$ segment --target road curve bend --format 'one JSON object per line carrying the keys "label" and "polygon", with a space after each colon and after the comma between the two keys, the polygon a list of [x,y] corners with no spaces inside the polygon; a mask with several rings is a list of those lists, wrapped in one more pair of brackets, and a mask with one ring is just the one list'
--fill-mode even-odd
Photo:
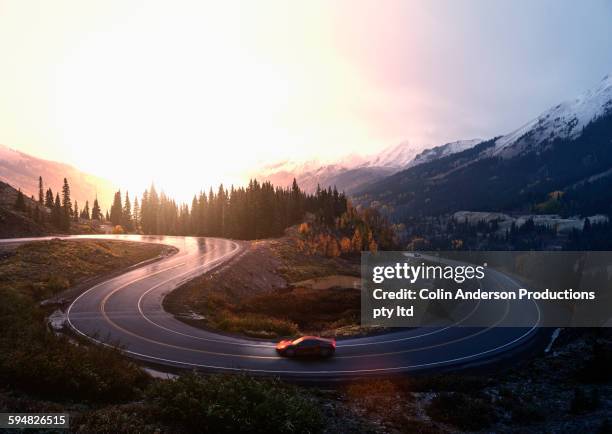
{"label": "road curve bend", "polygon": [[[68,308],[67,319],[70,326],[75,332],[101,344],[119,346],[126,355],[147,362],[174,367],[215,371],[246,371],[251,373],[304,378],[339,378],[444,368],[455,368],[487,362],[511,353],[529,341],[535,335],[540,319],[539,307],[533,304],[517,307],[502,301],[497,305],[495,326],[487,328],[460,327],[420,328],[397,331],[379,335],[338,340],[336,356],[326,360],[307,361],[282,358],[276,355],[273,342],[223,335],[193,327],[178,320],[162,309],[162,297],[183,283],[224,263],[242,251],[241,244],[230,240],[214,238],[149,236],[74,236],[61,238],[75,238],[112,239],[167,244],[179,249],[176,254],[153,263],[136,268],[97,284],[78,296]],[[513,315],[533,317],[533,327],[511,327]],[[51,238],[52,237],[0,240],[0,243],[31,241]],[[476,304],[470,314],[483,307]],[[509,278],[499,273],[496,279]]]}

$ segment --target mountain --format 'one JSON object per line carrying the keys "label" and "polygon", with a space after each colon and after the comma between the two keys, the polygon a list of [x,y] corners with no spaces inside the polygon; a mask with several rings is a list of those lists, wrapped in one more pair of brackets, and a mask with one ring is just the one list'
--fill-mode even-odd
{"label": "mountain", "polygon": [[90,203],[90,207],[97,193],[101,207],[105,208],[111,204],[113,195],[117,188],[109,181],[81,171],[69,165],[57,162],[42,159],[20,152],[0,144],[0,180],[19,188],[28,196],[34,195],[38,199],[38,178],[42,175],[45,190],[50,186],[54,192],[61,192],[64,177],[68,179],[71,189],[71,196],[73,200],[77,200],[80,206],[84,205],[87,199]]}
{"label": "mountain", "polygon": [[411,167],[428,162],[470,149],[483,141],[482,139],[471,139],[469,140],[461,140],[434,147],[434,148],[427,149],[416,155],[405,167]]}
{"label": "mountain", "polygon": [[488,152],[492,155],[498,155],[504,158],[511,158],[520,154],[535,151],[543,151],[545,146],[550,146],[555,139],[575,139],[583,133],[583,129],[595,120],[602,117],[612,109],[612,75],[606,75],[596,89],[589,90],[575,99],[561,103],[540,115],[535,119],[513,132],[498,139],[493,148]]}
{"label": "mountain", "polygon": [[[24,212],[15,211],[15,205],[18,193],[18,191],[6,183],[0,181],[0,238],[7,238],[46,235],[49,231],[47,226],[34,221],[31,215]],[[25,206],[33,210],[36,206],[28,197],[24,197]]]}
{"label": "mountain", "polygon": [[308,192],[314,192],[318,184],[322,187],[335,186],[339,190],[350,194],[363,188],[405,168],[468,149],[479,143],[480,139],[453,142],[423,151],[423,147],[415,145],[407,141],[387,148],[379,153],[364,157],[357,155],[350,155],[335,163],[325,163],[315,160],[301,163],[286,161],[267,166],[259,170],[255,176],[269,181],[276,185],[289,186],[295,177],[301,188]]}
{"label": "mountain", "polygon": [[397,145],[389,147],[374,155],[367,159],[364,165],[371,167],[402,168],[407,166],[423,148],[423,146],[414,145],[410,142],[406,141],[400,143]]}
{"label": "mountain", "polygon": [[[478,143],[472,148],[410,167],[355,192],[356,200],[365,204],[375,201],[383,201],[393,206],[398,216],[429,215],[466,210],[498,211],[543,209],[558,212],[588,214],[612,211],[612,77],[606,76],[598,86],[573,100],[562,103],[541,114],[537,118],[509,134]],[[562,194],[550,195],[554,191]]]}

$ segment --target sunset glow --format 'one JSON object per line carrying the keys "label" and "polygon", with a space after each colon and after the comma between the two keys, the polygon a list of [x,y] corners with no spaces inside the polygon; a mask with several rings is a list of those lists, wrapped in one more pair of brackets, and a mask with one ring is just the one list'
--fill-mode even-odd
{"label": "sunset glow", "polygon": [[[477,19],[448,3],[396,2],[379,11],[376,2],[365,2],[358,9],[350,2],[178,2],[168,3],[56,1],[48,2],[1,1],[0,6],[1,83],[0,88],[0,143],[46,158],[68,162],[81,169],[104,177],[137,193],[153,180],[176,197],[189,198],[195,186],[244,182],[246,170],[263,163],[285,159],[328,159],[351,153],[368,154],[407,139],[424,147],[462,138],[483,137],[530,118],[521,99],[527,95],[539,102],[528,106],[536,113],[559,99],[559,87],[571,95],[576,93],[563,82],[534,89],[504,90],[493,98],[489,89],[481,85],[483,71],[468,50],[474,45],[490,50],[485,37],[463,32],[463,40],[455,40],[451,26],[469,28]],[[506,83],[503,74],[512,75],[511,58],[492,58],[498,67],[496,82]],[[573,87],[584,88],[590,76],[581,81],[571,77]],[[458,57],[457,43],[463,45],[462,57]],[[518,17],[506,14],[503,18],[509,22]]]}

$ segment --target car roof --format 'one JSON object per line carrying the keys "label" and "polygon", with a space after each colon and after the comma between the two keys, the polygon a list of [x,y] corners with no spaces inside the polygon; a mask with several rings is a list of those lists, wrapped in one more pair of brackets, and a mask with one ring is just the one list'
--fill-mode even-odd
{"label": "car roof", "polygon": [[293,343],[299,343],[305,340],[315,340],[323,342],[331,342],[334,340],[315,336],[303,336],[294,340]]}

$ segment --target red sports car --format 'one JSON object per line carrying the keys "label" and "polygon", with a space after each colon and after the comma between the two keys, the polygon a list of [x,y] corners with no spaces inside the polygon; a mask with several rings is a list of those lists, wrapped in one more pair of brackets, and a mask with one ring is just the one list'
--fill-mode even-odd
{"label": "red sports car", "polygon": [[277,344],[276,349],[280,355],[289,357],[300,356],[313,356],[328,357],[333,355],[336,347],[336,343],[334,339],[329,339],[313,336],[304,336],[294,340],[282,340]]}

